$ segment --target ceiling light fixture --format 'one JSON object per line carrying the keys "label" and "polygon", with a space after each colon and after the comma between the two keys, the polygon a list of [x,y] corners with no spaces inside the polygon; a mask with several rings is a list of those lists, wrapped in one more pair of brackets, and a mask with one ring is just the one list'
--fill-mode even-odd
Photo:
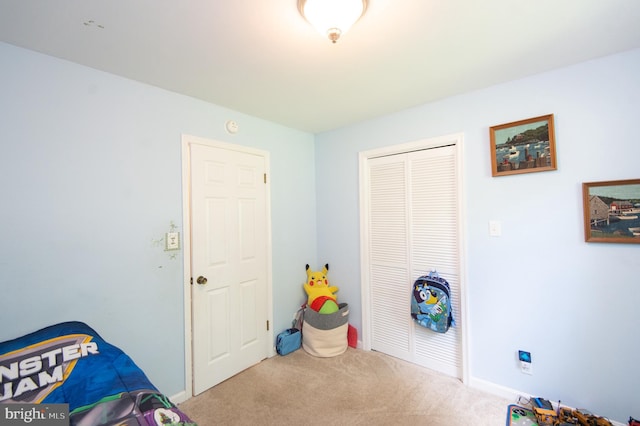
{"label": "ceiling light fixture", "polygon": [[367,7],[367,0],[298,0],[298,8],[303,17],[319,32],[330,39],[334,44],[344,34],[348,31],[351,27],[364,13]]}

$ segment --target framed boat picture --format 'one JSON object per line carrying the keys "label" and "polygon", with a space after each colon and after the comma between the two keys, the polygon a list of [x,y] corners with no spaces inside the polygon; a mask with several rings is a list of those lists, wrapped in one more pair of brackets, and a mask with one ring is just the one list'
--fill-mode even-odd
{"label": "framed boat picture", "polygon": [[627,243],[640,243],[640,179],[582,183],[583,199],[585,242]]}
{"label": "framed boat picture", "polygon": [[553,114],[551,114],[490,127],[490,146],[492,169],[492,176],[498,176],[557,170]]}

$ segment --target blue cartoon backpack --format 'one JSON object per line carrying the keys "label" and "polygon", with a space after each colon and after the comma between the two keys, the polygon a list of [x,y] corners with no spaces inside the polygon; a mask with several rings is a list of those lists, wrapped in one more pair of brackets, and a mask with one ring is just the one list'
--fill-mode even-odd
{"label": "blue cartoon backpack", "polygon": [[419,277],[414,283],[412,287],[411,308],[411,317],[420,325],[440,333],[446,333],[451,326],[455,325],[453,318],[451,304],[450,287],[447,281],[439,276],[437,272],[434,270],[427,275]]}

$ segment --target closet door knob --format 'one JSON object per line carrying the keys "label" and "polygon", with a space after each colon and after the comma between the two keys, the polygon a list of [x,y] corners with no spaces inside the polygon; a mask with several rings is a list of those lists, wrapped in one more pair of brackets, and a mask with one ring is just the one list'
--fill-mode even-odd
{"label": "closet door knob", "polygon": [[207,282],[207,278],[203,276],[199,276],[196,281],[198,285],[205,285]]}

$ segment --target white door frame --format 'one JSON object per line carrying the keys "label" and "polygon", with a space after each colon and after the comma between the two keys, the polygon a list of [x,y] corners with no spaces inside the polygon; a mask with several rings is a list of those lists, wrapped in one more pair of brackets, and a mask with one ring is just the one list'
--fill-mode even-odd
{"label": "white door frame", "polygon": [[463,157],[463,133],[458,133],[396,145],[359,152],[359,169],[360,225],[361,279],[362,333],[362,345],[364,350],[371,350],[371,336],[370,291],[368,235],[368,213],[369,209],[367,192],[369,185],[367,167],[369,159],[450,145],[456,145],[456,158],[458,186],[458,223],[460,271],[460,303],[462,312],[458,313],[456,320],[462,329],[461,338],[462,376],[463,383],[468,384],[469,380],[468,356],[469,350],[468,342],[469,324],[467,320],[468,310],[467,306],[466,265],[465,207],[463,190],[464,186],[462,161]]}
{"label": "white door frame", "polygon": [[[212,140],[190,135],[182,134],[182,174],[183,228],[183,278],[184,300],[184,332],[185,392],[183,400],[187,400],[193,396],[193,367],[192,344],[192,326],[191,241],[191,178],[190,145],[197,144],[261,156],[265,158],[265,172],[268,178],[270,174],[270,161],[269,152],[253,148]],[[267,248],[267,317],[270,325],[267,337],[267,353],[268,357],[274,356],[273,311],[272,270],[271,200],[270,195],[270,181],[267,177],[266,188],[266,219],[267,227],[266,232]]]}

